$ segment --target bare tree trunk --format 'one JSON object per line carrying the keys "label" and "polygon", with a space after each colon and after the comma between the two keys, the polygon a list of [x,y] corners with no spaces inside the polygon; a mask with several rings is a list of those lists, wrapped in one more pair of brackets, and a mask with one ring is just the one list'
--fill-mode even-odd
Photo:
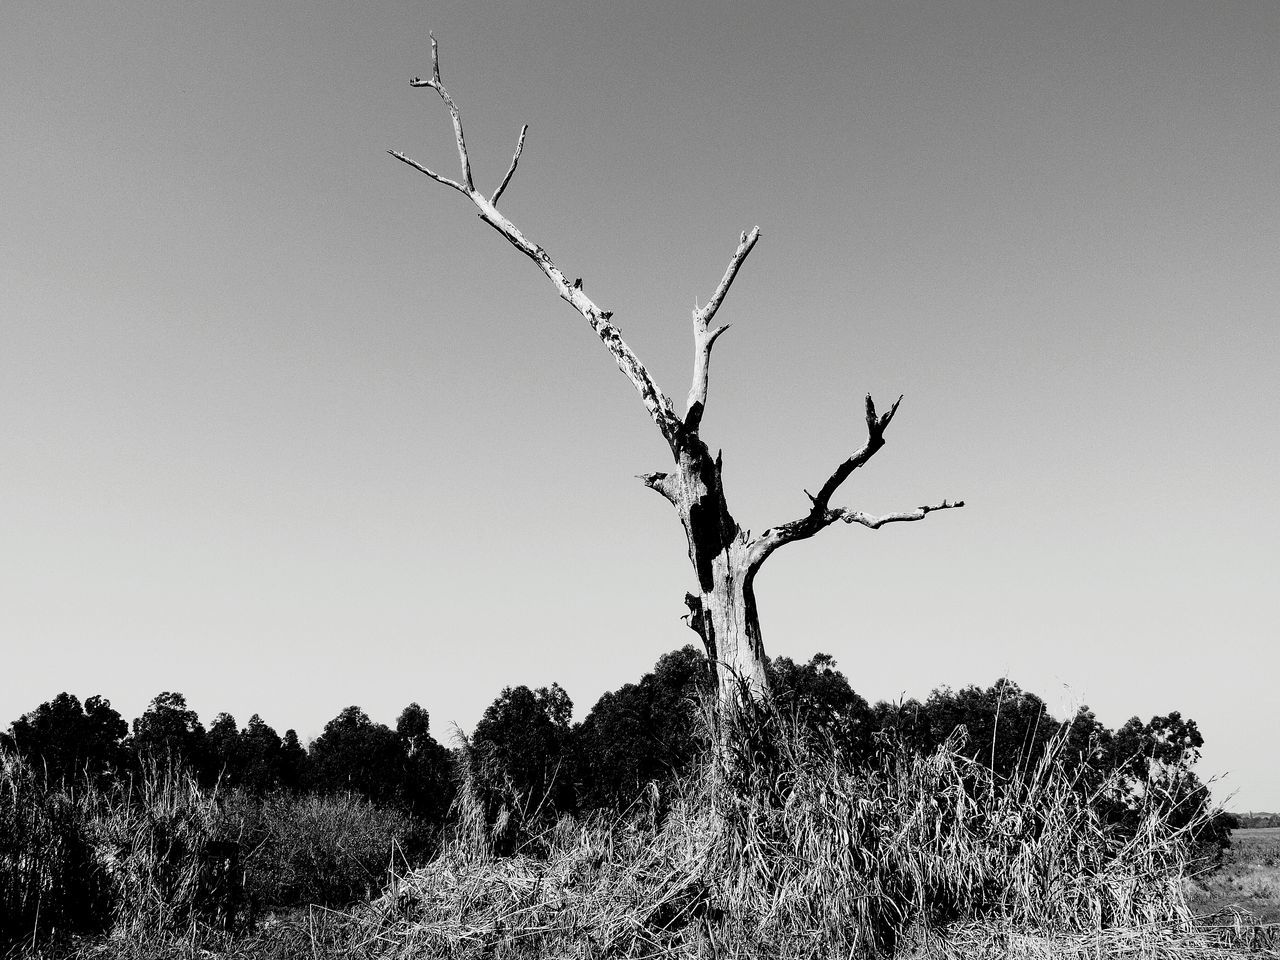
{"label": "bare tree trunk", "polygon": [[482,219],[535,264],[562,297],[587,321],[637,391],[649,415],[668,444],[675,464],[671,471],[645,474],[639,478],[671,502],[684,528],[698,591],[686,594],[690,625],[702,638],[715,678],[721,712],[768,693],[765,658],[753,587],[758,568],[780,545],[808,538],[838,521],[877,529],[887,523],[919,520],[932,511],[963,506],[963,500],[878,516],[830,505],[831,497],[852,472],[866,463],[884,443],[884,433],[902,397],[880,416],[868,394],[866,401],[867,442],[837,468],[815,495],[806,493],[812,506],[801,518],[765,530],[755,537],[739,527],[728,510],[723,488],[721,455],[712,456],[699,431],[708,396],[710,358],[713,345],[729,325],[710,326],[740,268],[761,235],[758,227],[743,233],[724,275],[707,304],[693,310],[694,355],[693,376],[683,419],[621,336],[610,311],[603,310],[586,295],[581,278],[570,282],[542,247],[532,242],[497,209],[496,203],[511,181],[523,151],[528,127],[522,128],[507,173],[490,197],[475,187],[459,109],[441,82],[437,45],[431,37],[432,78],[413,78],[410,85],[436,90],[450,112],[460,161],[460,181],[445,177],[397,151],[388,151],[393,157],[470,199]]}
{"label": "bare tree trunk", "polygon": [[646,474],[643,480],[673,503],[685,531],[689,557],[697,583],[697,593],[687,593],[688,621],[703,641],[722,704],[745,694],[757,698],[768,692],[764,652],[753,589],[754,570],[750,566],[751,540],[729,513],[723,490],[721,457],[712,458],[705,444],[692,432],[684,437],[673,474]]}

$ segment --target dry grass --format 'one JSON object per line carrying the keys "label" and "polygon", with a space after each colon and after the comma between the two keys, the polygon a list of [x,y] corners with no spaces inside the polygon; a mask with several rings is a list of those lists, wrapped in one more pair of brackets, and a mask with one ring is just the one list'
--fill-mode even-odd
{"label": "dry grass", "polygon": [[219,807],[215,793],[202,791],[190,775],[167,766],[152,764],[136,779],[119,788],[90,794],[85,805],[91,818],[96,863],[105,873],[114,891],[113,935],[138,940],[155,931],[187,930],[205,923],[230,924],[236,903],[234,881],[207,852],[209,842],[215,838]]}
{"label": "dry grass", "polygon": [[[762,958],[895,957],[937,960],[964,958],[1210,960],[1246,955],[1280,959],[1280,938],[1274,929],[1233,915],[1197,919],[1187,904],[1194,824],[1177,829],[1153,813],[1127,834],[1101,822],[1093,796],[1066,772],[1053,750],[1034,768],[1005,783],[961,754],[955,741],[924,758],[888,743],[870,768],[848,765],[833,748],[815,748],[767,716],[740,732],[741,752],[689,777],[664,794],[654,788],[623,815],[546,823],[537,816],[486,824],[463,750],[456,823],[439,856],[423,868],[395,873],[379,896],[346,912],[314,908],[271,919],[237,937],[210,927],[208,875],[193,867],[191,852],[216,824],[217,803],[180,780],[154,776],[123,810],[104,805],[91,838],[98,852],[115,851],[110,877],[127,899],[116,902],[115,937],[80,945],[74,954],[104,960],[160,960],[216,956],[248,960],[452,958]],[[518,849],[512,857],[494,855],[495,838]]]}
{"label": "dry grass", "polygon": [[235,792],[223,799],[215,825],[217,835],[236,844],[246,906],[256,912],[300,905],[345,905],[375,896],[386,883],[392,859],[405,862],[399,851],[412,829],[409,818],[398,811],[378,807],[356,795],[297,796],[281,794],[258,798]]}
{"label": "dry grass", "polygon": [[0,755],[0,957],[7,950],[59,949],[76,936],[107,934],[112,955],[131,956],[133,948],[191,951],[234,941],[224,935],[245,929],[256,906],[268,908],[317,902],[343,905],[375,895],[386,883],[390,861],[411,827],[407,817],[355,797],[279,796],[257,799],[201,789],[187,772],[152,764],[141,775],[106,789],[52,784],[18,757]]}
{"label": "dry grass", "polygon": [[326,927],[325,957],[822,957],[849,956],[980,957],[1120,957],[1217,958],[1256,948],[1259,956],[1280,956],[1245,929],[1197,928],[1184,896],[1194,826],[1176,829],[1152,813],[1135,833],[1123,834],[1101,822],[1088,795],[1051,753],[1034,769],[1005,784],[959,754],[955,742],[924,758],[890,746],[871,769],[850,769],[832,750],[814,750],[775,726],[748,732],[746,753],[731,762],[732,775],[690,777],[668,798],[654,797],[617,820],[563,821],[526,843],[540,854],[495,858],[484,845],[483,823],[461,824],[459,841],[428,867],[398,876],[378,899]]}
{"label": "dry grass", "polygon": [[1235,960],[1247,956],[1264,960],[1280,956],[1276,938],[1271,933],[1250,928],[1236,929],[1202,925],[1162,925],[1124,927],[1075,933],[1035,933],[987,923],[956,926],[943,938],[936,938],[915,955],[920,960]]}
{"label": "dry grass", "polygon": [[58,789],[51,788],[38,773],[16,757],[0,753],[0,950],[18,944],[38,942],[52,931],[91,932],[102,928],[108,893],[95,863],[88,822],[81,805]]}

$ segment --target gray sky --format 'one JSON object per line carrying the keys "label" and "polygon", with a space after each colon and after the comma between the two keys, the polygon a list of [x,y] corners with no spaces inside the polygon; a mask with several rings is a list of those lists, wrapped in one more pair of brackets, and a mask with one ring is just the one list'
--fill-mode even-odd
{"label": "gray sky", "polygon": [[130,718],[161,690],[181,690],[207,722],[220,709],[312,735],[351,702],[388,722],[412,699],[429,709],[437,736],[472,724],[504,685],[562,683],[583,715],[602,691],[637,678],[662,652],[695,639],[679,619],[692,577],[670,507],[632,477],[664,466],[665,448],[634,393],[579,316],[457,196],[385,155],[393,147],[451,175],[457,164],[446,113],[435,94],[404,82],[429,68],[427,29],[439,37],[445,82],[462,106],[479,184],[497,184],[522,121],[532,130],[503,208],[608,310],[669,395],[687,392],[692,301],[710,295],[743,228],[764,233],[723,308],[704,435],[723,449],[731,509],[753,530],[801,515],[810,490],[862,440],[861,395],[906,396],[884,449],[838,501],[878,512],[961,496],[969,507],[876,532],[845,526],[776,554],[757,581],[767,649],[800,659],[827,650],[869,700],[1012,677],[1064,714],[1083,700],[1109,725],[1176,709],[1197,719],[1208,742],[1201,768],[1235,809],[1280,809],[1276,758],[1280,524],[1280,280],[1280,4],[1260,2],[1057,3],[445,2],[9,2],[0,10],[0,543],[0,724],[62,691],[105,694]]}

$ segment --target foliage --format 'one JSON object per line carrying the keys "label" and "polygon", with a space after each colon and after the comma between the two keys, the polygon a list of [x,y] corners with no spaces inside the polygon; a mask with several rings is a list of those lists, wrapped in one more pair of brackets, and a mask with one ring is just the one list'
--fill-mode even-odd
{"label": "foliage", "polygon": [[[353,791],[379,805],[401,807],[432,823],[442,823],[452,797],[449,754],[430,734],[428,712],[414,702],[402,711],[395,730],[373,721],[357,706],[348,707],[326,725],[321,736],[314,740],[305,761],[303,783],[310,792],[344,793]],[[284,769],[279,782],[288,785],[291,764],[298,764],[299,759],[296,737],[287,734],[280,751]]]}
{"label": "foliage", "polygon": [[431,823],[443,823],[453,798],[452,759],[447,749],[437,742],[431,734],[428,711],[415,702],[408,705],[399,716],[396,727],[403,755],[401,778],[403,799],[409,810]]}
{"label": "foliage", "polygon": [[964,755],[1004,779],[1014,778],[1039,764],[1052,742],[1058,761],[1075,779],[1078,791],[1092,795],[1094,805],[1107,822],[1135,834],[1150,809],[1158,808],[1171,824],[1193,827],[1197,843],[1216,850],[1229,843],[1230,818],[1213,810],[1210,793],[1193,771],[1203,740],[1194,722],[1175,711],[1144,723],[1136,717],[1112,732],[1084,705],[1065,724],[1054,719],[1041,699],[1004,677],[985,690],[975,685],[955,691],[947,687],[937,688],[924,703],[876,704],[873,725],[919,752],[935,750],[958,730],[965,733]]}
{"label": "foliage", "polygon": [[295,730],[288,728],[282,740],[280,759],[280,786],[290,790],[299,789],[307,780],[309,758],[305,749],[301,744]]}
{"label": "foliage", "polygon": [[[1193,768],[1203,741],[1195,723],[1175,712],[1109,730],[1084,706],[1065,724],[1053,719],[1040,699],[1005,678],[990,687],[938,688],[924,702],[866,705],[828,655],[770,663],[771,704],[735,716],[740,725],[719,769],[698,753],[707,668],[701,653],[687,647],[664,655],[644,678],[602,696],[581,724],[571,727],[572,702],[562,688],[506,687],[453,755],[431,737],[429,713],[416,702],[403,709],[392,730],[353,705],[331,720],[306,753],[292,729],[282,738],[256,714],[242,729],[228,713],[216,716],[206,732],[180,693],[159,694],[122,744],[125,725],[106,700],[60,695],[12,724],[6,743],[30,751],[31,764],[11,755],[0,801],[0,935],[27,937],[110,929],[135,941],[193,951],[236,923],[238,951],[281,942],[340,957],[420,948],[462,956],[492,948],[522,956],[544,952],[839,953],[917,949],[921,934],[989,956],[1043,944],[1118,943],[1135,924],[1159,921],[1192,937],[1175,887],[1203,848],[1223,845],[1231,820],[1214,812]],[[273,938],[244,929],[254,915],[304,902],[341,906],[375,895],[392,861],[408,871],[356,920],[309,920],[307,930],[270,920]],[[1237,901],[1257,904],[1270,873],[1237,868]]]}
{"label": "foliage", "polygon": [[263,799],[241,790],[224,793],[202,787],[188,767],[148,763],[135,775],[107,786],[53,783],[15,754],[0,754],[0,951],[21,941],[31,947],[48,942],[53,935],[84,935],[107,931],[124,942],[149,943],[187,934],[201,939],[214,931],[243,930],[256,910],[308,904],[342,905],[378,892],[392,862],[419,827],[403,812],[377,807],[358,796],[293,796],[279,791]]}
{"label": "foliage", "polygon": [[946,686],[935,689],[923,704],[913,700],[900,704],[878,703],[875,708],[875,726],[890,730],[905,744],[922,753],[934,751],[950,739],[956,730],[963,728],[966,735],[963,751],[968,758],[985,765],[998,776],[1009,777],[1036,764],[1059,727],[1042,700],[1005,677],[985,689],[973,684],[958,691]]}
{"label": "foliage", "polygon": [[838,742],[848,757],[865,758],[870,756],[874,726],[872,713],[865,699],[853,691],[844,675],[837,668],[835,659],[828,654],[816,653],[807,664],[798,665],[788,657],[777,657],[768,664],[773,706],[801,729],[815,745],[831,741]]}
{"label": "foliage", "polygon": [[1109,739],[1106,752],[1109,765],[1121,774],[1121,783],[1112,796],[1114,819],[1131,824],[1139,810],[1156,804],[1174,822],[1199,824],[1197,838],[1208,846],[1223,847],[1229,843],[1231,820],[1228,814],[1204,818],[1211,806],[1209,792],[1192,769],[1199,757],[1203,739],[1194,720],[1184,719],[1177,710],[1163,716],[1154,716],[1146,724],[1134,716]]}
{"label": "foliage", "polygon": [[0,737],[0,746],[20,754],[41,770],[51,782],[72,782],[87,776],[97,781],[122,767],[125,755],[120,743],[128,732],[128,725],[107,699],[97,695],[87,698],[82,705],[76,696],[64,691],[12,723],[8,734]]}
{"label": "foliage", "polygon": [[227,787],[240,787],[261,795],[282,787],[295,787],[299,785],[301,771],[299,757],[305,760],[305,753],[298,743],[296,733],[290,729],[283,740],[258,714],[253,714],[243,730],[237,729],[235,718],[224,712],[217,715],[208,730],[206,740],[209,764],[221,784]]}
{"label": "foliage", "polygon": [[488,822],[498,826],[499,846],[504,850],[513,848],[536,823],[574,808],[575,800],[572,779],[571,729],[572,701],[557,683],[533,691],[526,686],[509,687],[486,709],[471,738],[470,751],[476,784],[484,805]]}
{"label": "foliage", "polygon": [[310,750],[309,787],[320,792],[338,792],[355,791],[376,802],[391,803],[398,799],[401,785],[399,776],[402,766],[401,742],[397,734],[385,725],[373,722],[363,710],[356,706],[349,706],[325,725],[322,735],[313,742]]}
{"label": "foliage", "polygon": [[624,808],[640,795],[647,784],[665,784],[687,768],[699,749],[699,715],[701,698],[708,688],[709,674],[704,656],[689,645],[663,655],[639,682],[602,695],[583,722],[575,727],[573,735],[578,800],[585,808],[596,809],[605,807]]}
{"label": "foliage", "polygon": [[230,926],[239,907],[239,878],[233,856],[217,844],[217,793],[202,788],[190,768],[178,762],[162,763],[148,759],[137,776],[86,797],[85,812],[92,818],[95,855],[109,879],[114,892],[113,931],[117,936],[140,938],[155,932],[187,929],[196,924]]}
{"label": "foliage", "polygon": [[145,767],[148,763],[169,766],[184,766],[192,770],[205,783],[210,783],[217,777],[209,761],[207,734],[195,711],[188,708],[184,694],[173,692],[162,692],[155,697],[141,716],[134,720],[132,733],[128,745],[140,766]]}

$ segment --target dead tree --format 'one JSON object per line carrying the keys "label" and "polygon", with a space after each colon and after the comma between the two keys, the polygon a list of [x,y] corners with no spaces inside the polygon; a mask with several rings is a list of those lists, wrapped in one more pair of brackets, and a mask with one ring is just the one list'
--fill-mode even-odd
{"label": "dead tree", "polygon": [[933,511],[963,506],[963,501],[947,502],[881,515],[831,505],[833,496],[848,477],[867,462],[885,443],[884,435],[898,409],[901,396],[884,412],[878,412],[869,393],[865,400],[867,440],[824,481],[815,495],[807,493],[811,506],[803,516],[752,535],[737,524],[727,506],[722,482],[720,454],[713,455],[699,432],[707,401],[710,358],[714,344],[729,325],[712,325],[737,273],[761,236],[758,226],[744,233],[708,303],[693,310],[694,357],[692,381],[684,414],[680,415],[614,326],[611,312],[600,307],[585,293],[581,279],[570,280],[541,246],[529,240],[496,206],[512,179],[524,148],[528,125],[521,129],[508,170],[490,196],[475,186],[459,108],[442,83],[436,41],[431,37],[432,77],[411,79],[411,86],[436,90],[451,116],[460,164],[460,179],[446,177],[393,149],[391,156],[466,197],[478,209],[480,217],[537,266],[562,298],[585,318],[635,388],[670,450],[674,464],[665,471],[642,474],[640,479],[672,504],[683,526],[698,587],[686,595],[689,625],[700,635],[717,681],[720,707],[733,709],[745,697],[758,697],[767,692],[765,661],[753,585],[761,565],[781,546],[809,538],[835,523],[860,524],[874,530],[890,523],[920,520]]}

